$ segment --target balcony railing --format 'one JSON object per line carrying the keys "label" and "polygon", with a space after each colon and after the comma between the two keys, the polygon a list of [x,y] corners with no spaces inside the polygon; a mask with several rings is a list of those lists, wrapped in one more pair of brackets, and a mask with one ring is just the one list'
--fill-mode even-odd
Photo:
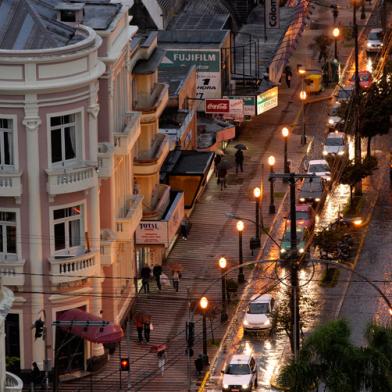
{"label": "balcony railing", "polygon": [[142,218],[143,214],[143,210],[142,205],[143,195],[133,195],[129,201],[127,206],[124,212],[121,216],[116,219],[116,231],[117,239],[123,241],[129,240],[132,238],[133,234]]}
{"label": "balcony railing", "polygon": [[143,220],[160,220],[167,209],[170,203],[170,186],[165,184],[159,184],[158,188],[158,192],[156,196],[155,195],[155,200],[152,200],[152,206],[154,206],[150,208],[146,207],[143,210]]}
{"label": "balcony railing", "polygon": [[109,143],[99,143],[98,146],[98,176],[101,178],[109,178],[112,176],[113,172],[113,155],[114,147]]}
{"label": "balcony railing", "polygon": [[126,122],[124,127],[121,132],[116,132],[113,134],[114,138],[114,149],[115,154],[122,155],[127,155],[133,147],[137,140],[140,134],[140,122],[141,114],[137,112],[131,112],[126,115]]}
{"label": "balcony railing", "polygon": [[48,193],[53,196],[56,195],[69,193],[83,191],[96,186],[98,182],[97,172],[95,167],[80,167],[66,168],[59,170],[46,170],[48,176],[47,189]]}
{"label": "balcony railing", "polygon": [[7,172],[0,171],[0,197],[21,197],[22,193],[22,189],[21,178],[22,172],[17,173]]}
{"label": "balcony railing", "polygon": [[21,379],[17,376],[9,372],[6,372],[5,383],[5,392],[22,392],[23,388],[23,383]]}
{"label": "balcony railing", "polygon": [[143,115],[148,114],[152,114],[156,117],[159,117],[165,108],[167,104],[169,98],[168,91],[168,85],[161,83],[157,83],[152,90],[151,94],[141,93],[143,92],[137,92],[137,99],[133,101],[133,106],[134,110],[139,111],[143,113]]}
{"label": "balcony railing", "polygon": [[0,261],[0,276],[4,285],[11,286],[23,286],[25,281],[23,272],[24,272],[23,268],[26,260],[20,260],[12,261],[6,260],[8,261]]}
{"label": "balcony railing", "polygon": [[100,275],[100,269],[95,252],[89,252],[80,256],[60,257],[50,257],[49,259],[51,272],[51,280],[53,284],[60,284],[89,278],[91,276],[95,276]]}

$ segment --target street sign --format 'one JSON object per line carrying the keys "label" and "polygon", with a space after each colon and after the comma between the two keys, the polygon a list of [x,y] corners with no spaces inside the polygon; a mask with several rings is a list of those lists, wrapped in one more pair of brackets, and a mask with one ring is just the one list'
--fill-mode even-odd
{"label": "street sign", "polygon": [[265,2],[265,19],[266,27],[269,29],[279,29],[280,27],[280,17],[279,0],[264,0]]}
{"label": "street sign", "polygon": [[256,110],[257,115],[261,114],[273,108],[278,106],[278,87],[276,86],[268,90],[259,94],[257,97],[257,112]]}

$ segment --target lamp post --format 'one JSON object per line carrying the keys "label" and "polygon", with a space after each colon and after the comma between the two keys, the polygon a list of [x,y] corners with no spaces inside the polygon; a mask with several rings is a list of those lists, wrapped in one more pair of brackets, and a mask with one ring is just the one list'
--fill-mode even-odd
{"label": "lamp post", "polygon": [[219,266],[221,270],[221,277],[222,297],[222,304],[221,317],[221,321],[222,323],[228,320],[228,317],[226,307],[226,279],[225,274],[227,266],[227,261],[225,257],[221,257],[218,262]]}
{"label": "lamp post", "polygon": [[289,129],[287,127],[283,127],[281,131],[282,135],[284,139],[284,173],[289,173],[288,161],[287,152],[287,146],[289,133]]}
{"label": "lamp post", "polygon": [[206,313],[208,305],[208,300],[206,297],[202,297],[199,302],[200,307],[202,311],[202,327],[203,347],[203,359],[204,365],[208,365],[209,361],[208,359],[207,346],[207,336],[206,317]]}
{"label": "lamp post", "polygon": [[306,141],[306,136],[305,117],[305,101],[307,97],[307,94],[305,90],[301,90],[299,96],[302,102],[302,112],[303,128],[301,138],[301,145],[306,145],[307,139]]}
{"label": "lamp post", "polygon": [[[270,214],[274,214],[275,213],[274,196],[274,180],[270,175],[270,201],[269,212]],[[270,167],[270,174],[271,176],[274,172],[275,158],[274,156],[270,156],[268,159],[268,163]]]}
{"label": "lamp post", "polygon": [[334,38],[334,57],[337,61],[338,59],[337,42],[337,40],[340,34],[340,29],[337,27],[335,27],[332,32],[332,34]]}
{"label": "lamp post", "polygon": [[255,223],[256,221],[255,228],[255,235],[256,239],[259,239],[260,237],[260,206],[261,194],[261,190],[259,187],[255,187],[253,191],[253,194],[255,198],[255,218],[256,216]]}
{"label": "lamp post", "polygon": [[239,237],[239,262],[238,279],[238,283],[241,284],[245,282],[245,277],[243,272],[243,268],[242,266],[243,262],[242,235],[243,235],[244,225],[243,221],[239,220],[236,225]]}

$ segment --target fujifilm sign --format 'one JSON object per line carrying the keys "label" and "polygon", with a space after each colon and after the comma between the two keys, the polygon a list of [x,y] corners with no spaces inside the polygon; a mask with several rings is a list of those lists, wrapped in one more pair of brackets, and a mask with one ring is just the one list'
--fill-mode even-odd
{"label": "fujifilm sign", "polygon": [[277,29],[280,27],[279,8],[279,0],[265,0],[265,11],[266,19],[265,21],[267,28],[273,29]]}

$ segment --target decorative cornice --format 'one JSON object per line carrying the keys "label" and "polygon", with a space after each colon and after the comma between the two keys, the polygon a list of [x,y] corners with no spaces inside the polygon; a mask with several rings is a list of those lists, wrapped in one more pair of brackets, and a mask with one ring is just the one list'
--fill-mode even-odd
{"label": "decorative cornice", "polygon": [[36,131],[41,124],[42,122],[40,118],[38,117],[25,117],[22,123],[30,131]]}

